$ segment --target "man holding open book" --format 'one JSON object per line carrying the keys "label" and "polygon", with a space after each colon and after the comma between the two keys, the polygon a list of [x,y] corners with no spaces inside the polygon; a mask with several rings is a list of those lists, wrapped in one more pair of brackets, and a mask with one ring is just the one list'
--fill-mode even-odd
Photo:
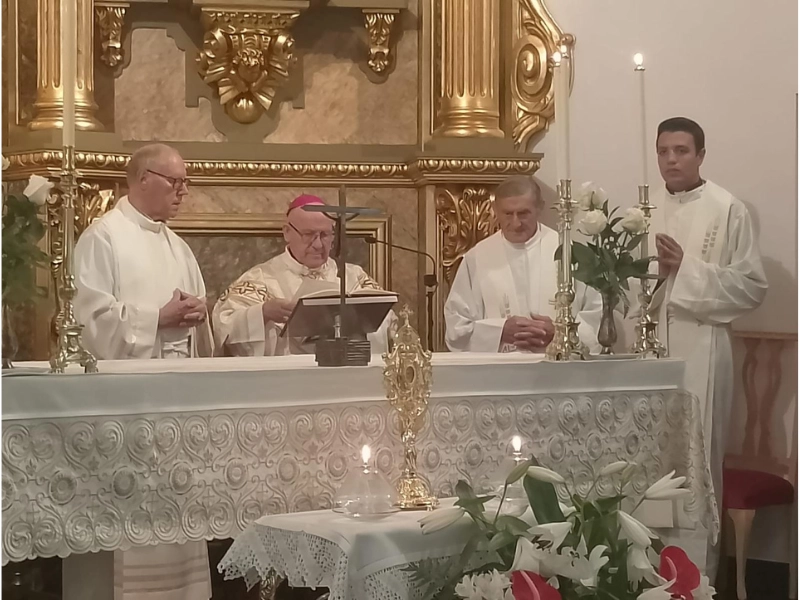
{"label": "man holding open book", "polygon": [[[309,212],[298,209],[311,204],[325,204],[319,197],[302,194],[290,204],[283,230],[286,247],[284,253],[252,268],[241,276],[222,294],[213,311],[213,321],[217,351],[236,356],[262,356],[313,353],[314,347],[308,340],[281,335],[298,299],[313,294],[329,292],[338,293],[339,285],[336,263],[330,256],[334,235],[333,221],[320,212]],[[359,265],[346,264],[346,277],[347,293],[352,294],[364,290],[382,291]],[[377,332],[367,335],[373,354],[386,350],[388,329],[395,316],[390,312]]]}

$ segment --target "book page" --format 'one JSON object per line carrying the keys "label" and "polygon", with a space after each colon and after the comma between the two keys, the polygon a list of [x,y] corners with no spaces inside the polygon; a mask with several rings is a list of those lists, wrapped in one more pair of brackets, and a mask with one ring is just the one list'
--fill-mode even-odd
{"label": "book page", "polygon": [[308,279],[304,279],[294,296],[293,300],[296,301],[303,297],[325,295],[333,294],[338,295],[339,291],[339,280],[331,281]]}

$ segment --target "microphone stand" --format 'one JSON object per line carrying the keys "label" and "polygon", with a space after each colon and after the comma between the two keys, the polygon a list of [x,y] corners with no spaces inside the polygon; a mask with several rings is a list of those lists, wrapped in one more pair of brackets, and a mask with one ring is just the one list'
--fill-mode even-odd
{"label": "microphone stand", "polygon": [[433,257],[428,253],[415,249],[390,243],[370,235],[365,238],[368,244],[380,244],[427,257],[431,262],[433,272],[430,274],[424,274],[423,281],[426,289],[427,323],[427,338],[428,350],[432,352],[434,345],[434,331],[433,322],[434,296],[438,286],[438,279],[436,273],[436,263]]}

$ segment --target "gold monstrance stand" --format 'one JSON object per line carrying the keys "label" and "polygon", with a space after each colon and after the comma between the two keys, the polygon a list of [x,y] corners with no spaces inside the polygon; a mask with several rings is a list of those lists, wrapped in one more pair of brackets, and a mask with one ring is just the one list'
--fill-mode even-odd
{"label": "gold monstrance stand", "polygon": [[55,323],[58,336],[55,351],[50,360],[52,373],[64,373],[69,364],[79,364],[89,373],[98,372],[96,358],[83,347],[81,336],[82,327],[75,319],[73,301],[77,291],[75,284],[74,265],[75,202],[77,193],[75,166],[75,146],[64,146],[60,186],[62,199],[61,220],[63,235],[59,254],[52,258],[51,262],[56,288],[57,312]]}
{"label": "gold monstrance stand", "polygon": [[560,200],[554,208],[558,211],[559,219],[558,227],[561,256],[559,261],[558,278],[558,290],[555,298],[556,310],[555,331],[553,339],[546,349],[546,355],[549,360],[560,361],[568,361],[576,359],[586,359],[589,350],[580,340],[578,334],[578,324],[572,313],[572,308],[575,297],[574,282],[571,260],[571,229],[574,211],[577,204],[571,197],[571,179],[561,179],[559,186],[559,192]]}
{"label": "gold monstrance stand", "polygon": [[382,354],[386,365],[384,369],[384,383],[388,401],[398,411],[401,437],[404,451],[404,466],[397,486],[399,499],[397,504],[400,509],[409,510],[435,508],[439,500],[432,495],[428,484],[417,472],[417,462],[416,439],[423,425],[431,388],[432,373],[431,366],[431,352],[424,350],[417,332],[409,325],[409,307],[403,306],[399,313],[400,325],[394,338],[394,346],[391,352]]}

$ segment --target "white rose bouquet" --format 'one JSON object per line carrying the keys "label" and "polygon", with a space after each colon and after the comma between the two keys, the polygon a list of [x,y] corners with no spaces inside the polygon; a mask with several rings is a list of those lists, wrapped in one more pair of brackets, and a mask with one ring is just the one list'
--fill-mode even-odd
{"label": "white rose bouquet", "polygon": [[635,259],[633,253],[648,230],[648,221],[639,207],[628,208],[624,216],[615,216],[618,207],[609,212],[609,198],[603,189],[589,182],[583,184],[574,198],[583,214],[578,225],[578,230],[593,239],[588,243],[572,242],[572,259],[575,279],[597,290],[615,307],[621,299],[627,315],[629,298],[626,293],[629,289],[628,280],[632,277],[639,278],[646,274],[651,258]]}

